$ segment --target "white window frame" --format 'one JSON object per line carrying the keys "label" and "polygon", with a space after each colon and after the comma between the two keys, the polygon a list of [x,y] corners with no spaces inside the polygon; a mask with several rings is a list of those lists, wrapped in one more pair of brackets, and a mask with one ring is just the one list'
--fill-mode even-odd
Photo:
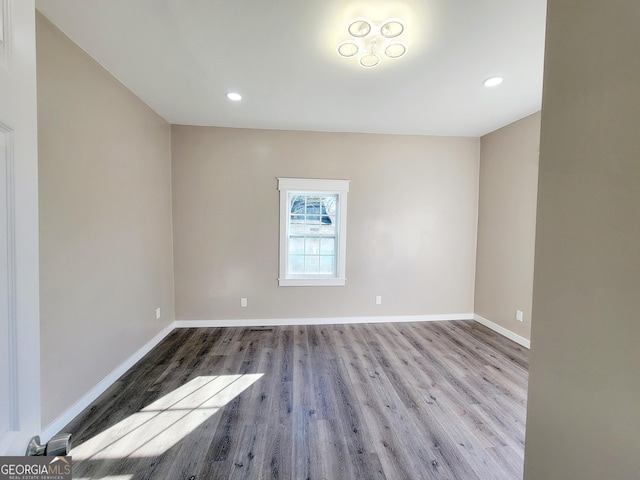
{"label": "white window frame", "polygon": [[[280,246],[279,269],[279,286],[344,286],[346,282],[346,245],[347,223],[347,195],[349,191],[349,180],[314,179],[292,178],[278,178],[278,188],[280,192]],[[336,275],[330,276],[319,274],[287,274],[289,243],[290,214],[288,198],[290,194],[334,194],[338,194],[337,230]]]}

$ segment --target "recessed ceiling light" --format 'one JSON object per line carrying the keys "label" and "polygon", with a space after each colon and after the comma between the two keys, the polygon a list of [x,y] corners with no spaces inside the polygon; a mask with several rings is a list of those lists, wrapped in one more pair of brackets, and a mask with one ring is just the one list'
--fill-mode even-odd
{"label": "recessed ceiling light", "polygon": [[498,85],[502,83],[504,79],[500,76],[496,76],[486,79],[482,84],[486,87],[493,87]]}
{"label": "recessed ceiling light", "polygon": [[226,96],[229,100],[236,101],[238,101],[242,99],[242,97],[239,93],[235,92],[228,92],[227,91]]}

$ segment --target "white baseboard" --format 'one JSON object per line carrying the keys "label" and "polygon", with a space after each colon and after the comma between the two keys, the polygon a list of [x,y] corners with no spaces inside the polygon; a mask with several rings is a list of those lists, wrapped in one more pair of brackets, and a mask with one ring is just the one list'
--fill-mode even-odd
{"label": "white baseboard", "polygon": [[114,370],[74,404],[43,430],[40,436],[42,442],[47,442],[52,436],[56,434],[93,402],[130,368],[134,365],[163,340],[168,335],[176,328],[173,322],[168,325],[137,351]]}
{"label": "white baseboard", "polygon": [[385,316],[364,316],[350,317],[290,318],[264,319],[194,320],[176,320],[175,324],[176,328],[230,327],[251,327],[274,326],[305,325],[320,325],[343,324],[368,323],[387,323],[410,322],[420,322],[454,320],[474,320],[474,314],[470,313],[464,313],[462,314],[411,315]]}
{"label": "white baseboard", "polygon": [[518,335],[503,327],[479,315],[473,314],[473,319],[479,323],[523,346],[528,349],[530,349],[530,340]]}

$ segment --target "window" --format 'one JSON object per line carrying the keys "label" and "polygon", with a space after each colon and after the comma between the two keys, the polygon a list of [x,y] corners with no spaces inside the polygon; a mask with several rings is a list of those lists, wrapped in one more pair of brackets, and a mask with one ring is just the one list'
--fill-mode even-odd
{"label": "window", "polygon": [[349,189],[349,180],[340,180],[278,178],[278,185],[280,196],[280,261],[279,286],[344,286],[346,281],[345,274],[347,195]]}

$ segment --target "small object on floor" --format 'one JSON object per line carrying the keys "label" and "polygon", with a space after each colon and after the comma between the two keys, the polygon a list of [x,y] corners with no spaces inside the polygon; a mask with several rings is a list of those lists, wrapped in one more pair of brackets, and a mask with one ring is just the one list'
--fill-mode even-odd
{"label": "small object on floor", "polygon": [[51,438],[46,444],[41,444],[39,436],[33,436],[28,445],[25,456],[67,456],[71,448],[71,433],[59,433]]}

